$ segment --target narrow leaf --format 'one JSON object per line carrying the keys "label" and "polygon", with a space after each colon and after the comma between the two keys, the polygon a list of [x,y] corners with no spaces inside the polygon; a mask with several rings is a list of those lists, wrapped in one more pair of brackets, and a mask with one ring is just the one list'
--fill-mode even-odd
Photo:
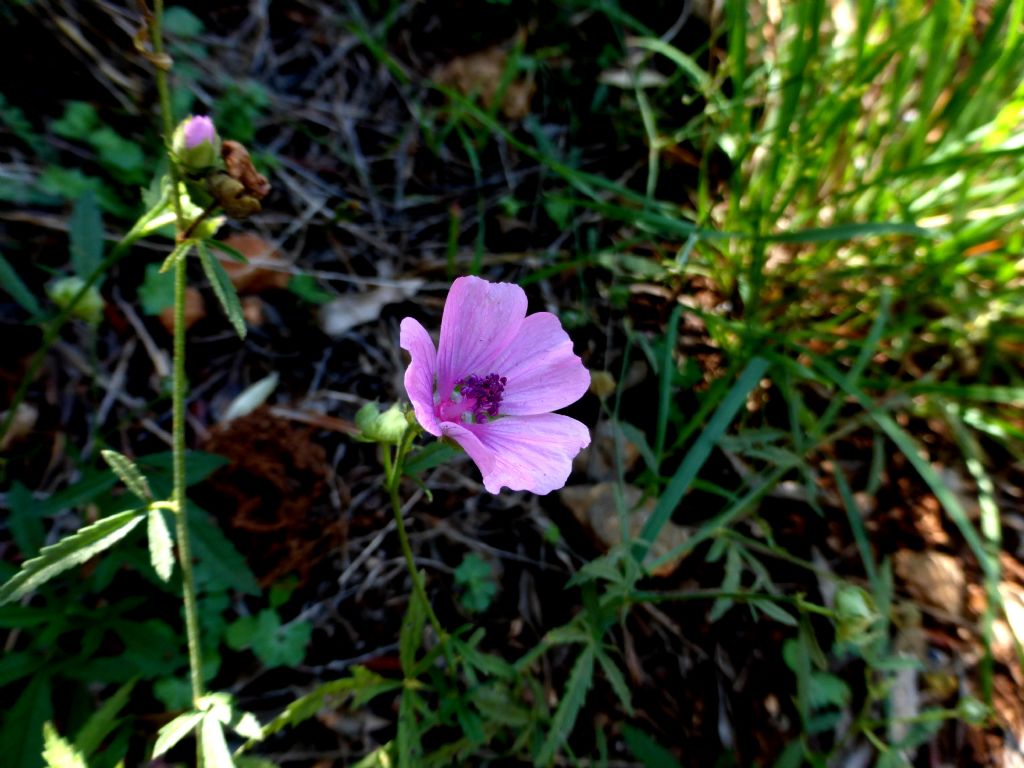
{"label": "narrow leaf", "polygon": [[592,683],[595,654],[593,646],[586,646],[577,660],[571,672],[561,701],[554,715],[545,741],[536,760],[540,765],[547,765],[552,762],[558,750],[570,734],[585,700],[586,695]]}
{"label": "narrow leaf", "polygon": [[768,370],[770,363],[765,359],[756,356],[749,363],[725,397],[697,439],[687,453],[672,479],[669,483],[643,529],[639,540],[634,544],[633,553],[637,560],[643,562],[653,543],[710,455],[716,443],[730,425],[749,394]]}
{"label": "narrow leaf", "polygon": [[609,655],[602,649],[597,652],[596,657],[609,683],[619,699],[627,713],[632,716],[634,712],[631,700],[631,694],[628,686],[621,672],[618,667]]}
{"label": "narrow leaf", "polygon": [[93,193],[87,190],[79,197],[74,206],[69,223],[70,253],[72,270],[79,277],[84,280],[89,278],[102,262],[104,245],[103,238],[103,226],[100,211]]}
{"label": "narrow leaf", "polygon": [[109,449],[101,451],[102,457],[132,493],[144,502],[152,500],[152,495],[146,478],[131,460],[117,452]]}
{"label": "narrow leaf", "polygon": [[173,546],[170,531],[166,522],[163,511],[159,509],[150,509],[147,518],[147,531],[150,559],[152,566],[160,578],[165,582],[169,580],[173,572],[174,563]]}
{"label": "narrow leaf", "polygon": [[204,764],[208,768],[234,768],[234,764],[224,735],[222,723],[215,717],[209,715],[203,718],[200,726],[201,748]]}
{"label": "narrow leaf", "polygon": [[416,653],[421,646],[426,617],[426,612],[416,590],[412,590],[405,615],[400,629],[399,650],[400,661],[404,673],[408,676],[414,676],[414,670]]}
{"label": "narrow leaf", "polygon": [[153,759],[160,757],[172,748],[187,735],[192,732],[204,717],[204,712],[190,711],[179,716],[162,727],[159,731],[152,755]]}
{"label": "narrow leaf", "polygon": [[246,327],[241,307],[235,288],[223,267],[217,259],[211,255],[205,244],[201,241],[197,241],[196,245],[204,271],[224,311],[239,337],[244,339],[246,335]]}
{"label": "narrow leaf", "polygon": [[415,768],[422,752],[422,748],[417,721],[415,713],[416,695],[410,688],[403,688],[399,706],[397,739],[398,747],[398,768]]}
{"label": "narrow leaf", "polygon": [[0,255],[0,288],[6,292],[20,305],[33,316],[40,316],[41,308],[35,296],[22,280],[14,268],[4,257]]}
{"label": "narrow leaf", "polygon": [[100,746],[105,738],[111,733],[118,723],[117,716],[127,703],[136,681],[132,680],[123,685],[92,714],[76,735],[74,746],[84,755],[88,756],[94,753]]}
{"label": "narrow leaf", "polygon": [[129,534],[143,519],[138,510],[128,510],[100,520],[41,550],[39,556],[24,563],[18,573],[0,588],[0,605],[22,597],[61,572],[87,561],[91,557],[108,548]]}

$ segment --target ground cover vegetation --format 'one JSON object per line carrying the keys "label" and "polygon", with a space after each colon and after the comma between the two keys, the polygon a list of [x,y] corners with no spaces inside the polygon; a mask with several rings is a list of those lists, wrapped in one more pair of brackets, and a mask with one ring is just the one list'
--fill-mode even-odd
{"label": "ground cover vegetation", "polygon": [[[1023,670],[1024,248],[1024,1],[619,3],[614,0],[385,2],[153,3],[22,0],[0,6],[0,87],[0,321],[4,328],[0,433],[0,749],[3,765],[570,765],[593,766],[1007,765],[1019,759],[1024,736]],[[500,295],[523,311],[501,324],[480,307]],[[471,355],[489,351],[510,370],[473,370]],[[529,414],[515,380],[534,363]],[[498,344],[515,329],[531,356]]]}

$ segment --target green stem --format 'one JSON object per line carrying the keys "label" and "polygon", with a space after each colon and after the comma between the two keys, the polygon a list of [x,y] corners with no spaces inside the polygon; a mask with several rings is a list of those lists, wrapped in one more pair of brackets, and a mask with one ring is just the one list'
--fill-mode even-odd
{"label": "green stem", "polygon": [[429,621],[442,645],[450,671],[454,674],[456,667],[447,641],[448,635],[435,613],[428,598],[421,576],[416,566],[407,531],[403,520],[402,505],[399,493],[405,457],[415,436],[411,430],[401,441],[395,450],[394,460],[391,459],[389,446],[382,446],[387,489],[395,519],[401,547],[416,596],[424,607]]}
{"label": "green stem", "polygon": [[[181,568],[192,695],[196,706],[203,693],[201,653],[197,604],[187,517],[185,450],[185,324],[186,258],[179,258],[175,266],[175,306],[174,310],[172,447],[173,455],[173,499],[175,507],[176,530]],[[155,0],[150,30],[156,70],[156,81],[160,104],[164,138],[169,150],[173,129],[173,120],[166,72],[162,60],[164,56],[162,36],[163,0]],[[169,155],[169,173],[171,180],[171,199],[175,214],[179,241],[187,228],[180,199],[178,170],[173,157]]]}

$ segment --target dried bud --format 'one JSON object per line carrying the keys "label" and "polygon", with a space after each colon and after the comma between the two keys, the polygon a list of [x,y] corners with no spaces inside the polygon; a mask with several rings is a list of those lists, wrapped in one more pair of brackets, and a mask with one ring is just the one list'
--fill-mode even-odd
{"label": "dried bud", "polygon": [[219,164],[222,150],[219,136],[212,120],[206,116],[191,116],[179,124],[172,139],[172,148],[175,158],[187,174],[200,174],[213,168]]}
{"label": "dried bud", "polygon": [[239,142],[228,140],[223,143],[222,156],[228,175],[242,183],[248,195],[258,200],[265,198],[270,191],[271,187],[266,177],[257,172],[245,147]]}
{"label": "dried bud", "polygon": [[229,217],[236,219],[243,219],[261,211],[261,206],[258,198],[251,196],[241,182],[233,178],[223,171],[219,171],[206,178],[206,189]]}

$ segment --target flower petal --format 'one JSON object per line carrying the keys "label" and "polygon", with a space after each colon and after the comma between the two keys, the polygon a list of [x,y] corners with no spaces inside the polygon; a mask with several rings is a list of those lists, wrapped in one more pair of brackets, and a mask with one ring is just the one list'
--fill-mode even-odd
{"label": "flower petal", "polygon": [[436,371],[436,353],[433,343],[423,326],[413,318],[407,317],[402,320],[400,328],[400,346],[411,354],[411,360],[405,372],[404,381],[406,391],[412,403],[417,420],[426,431],[435,435],[442,435],[434,409],[434,379]]}
{"label": "flower petal", "polygon": [[469,374],[486,375],[492,372],[489,368],[490,362],[503,351],[516,335],[526,314],[527,302],[525,292],[517,285],[509,283],[493,283],[474,277],[461,277],[454,281],[447,297],[443,312],[437,358],[438,391],[444,398],[461,378]]}
{"label": "flower petal", "polygon": [[[462,445],[480,468],[486,490],[497,494],[504,485],[514,491],[523,490],[542,495],[563,487],[571,471],[573,458],[591,442],[587,427],[575,419],[559,414],[539,414],[530,416],[500,418],[487,424],[473,425],[457,425],[446,422],[441,427]],[[473,440],[462,432],[468,432]]]}
{"label": "flower petal", "polygon": [[493,371],[507,378],[500,411],[504,415],[529,415],[547,413],[567,406],[579,399],[587,390],[590,384],[590,374],[573,350],[572,342],[556,315],[544,312],[527,316],[514,339],[492,364]]}

